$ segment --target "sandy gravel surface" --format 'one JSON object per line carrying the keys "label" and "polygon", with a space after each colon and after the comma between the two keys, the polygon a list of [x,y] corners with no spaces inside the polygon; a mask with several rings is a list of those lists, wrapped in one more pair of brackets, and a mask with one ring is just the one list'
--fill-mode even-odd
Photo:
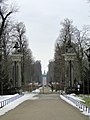
{"label": "sandy gravel surface", "polygon": [[3,116],[0,116],[0,120],[88,120],[90,119],[86,117],[80,113],[80,111],[73,107],[69,105],[60,99],[58,94],[40,94],[39,97],[39,99],[34,100],[30,100],[23,103],[13,110],[8,112],[8,113]]}

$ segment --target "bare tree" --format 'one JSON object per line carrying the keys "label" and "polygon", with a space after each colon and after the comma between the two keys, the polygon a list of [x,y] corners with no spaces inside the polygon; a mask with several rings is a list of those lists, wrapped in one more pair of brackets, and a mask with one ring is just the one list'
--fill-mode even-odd
{"label": "bare tree", "polygon": [[4,4],[3,1],[4,0],[1,0],[0,3],[0,82],[1,90],[1,94],[3,94],[3,90],[2,85],[3,84],[2,77],[2,72],[3,74],[2,69],[2,36],[5,29],[5,24],[6,26],[7,20],[8,20],[10,15],[16,10],[11,7],[9,10],[8,5]]}
{"label": "bare tree", "polygon": [[55,51],[54,60],[55,58],[55,63],[54,67],[55,65],[54,70],[54,79],[56,79],[60,81],[60,82],[64,81],[65,84],[65,65],[64,56],[63,58],[62,54],[65,54],[66,50],[66,46],[69,42],[70,44],[73,37],[74,29],[74,28],[72,24],[72,21],[67,18],[68,19],[63,20],[65,21],[61,23],[62,27],[60,31],[60,34],[56,42]]}
{"label": "bare tree", "polygon": [[[90,27],[86,26],[88,27],[84,27],[84,30],[81,30],[81,31],[76,28],[78,27],[74,27],[72,23],[73,23],[71,20],[67,19],[65,19],[63,23],[62,21],[62,28],[60,32],[60,34],[58,38],[57,43],[60,45],[57,47],[57,51],[55,52],[57,57],[58,53],[59,50],[59,54],[60,54],[62,50],[61,49],[62,45],[63,47],[63,52],[65,53],[67,49],[66,48],[67,44],[71,44],[72,48],[73,48],[73,52],[77,53],[76,54],[76,57],[78,61],[77,63],[78,65],[78,70],[80,70],[76,72],[80,73],[76,75],[78,75],[78,81],[82,81],[83,79],[82,80],[83,72],[83,64],[84,60],[83,62],[84,58],[83,60],[84,56],[84,50],[90,42],[89,36],[90,32],[88,28]],[[60,57],[59,58],[60,60]],[[75,68],[75,65],[74,66]]]}
{"label": "bare tree", "polygon": [[63,44],[64,42],[65,44],[69,42],[71,42],[71,41],[73,37],[74,30],[75,28],[72,23],[73,23],[73,21],[68,19],[67,17],[66,20],[65,18],[63,22],[61,22],[61,24],[62,26],[59,37],[58,36],[58,40]]}
{"label": "bare tree", "polygon": [[28,49],[28,41],[25,34],[26,34],[26,29],[24,23],[20,22],[18,24],[18,22],[14,24],[12,28],[12,38],[14,41],[13,40],[14,43],[17,42],[19,43],[20,51],[19,50],[20,54],[22,54],[23,55],[21,64],[22,70],[21,69],[22,75],[22,84],[25,84],[27,80],[28,78],[30,82],[30,79],[29,79],[31,76],[30,72],[31,74],[31,70],[32,66],[31,68],[33,62],[33,58],[32,53],[30,49]]}
{"label": "bare tree", "polygon": [[27,49],[26,53],[25,51],[24,62],[24,75],[25,83],[30,83],[32,81],[34,73],[33,69],[35,68],[33,68],[34,60],[31,49]]}
{"label": "bare tree", "polygon": [[22,65],[21,63],[22,69],[21,68],[22,72],[21,70],[22,75],[22,82],[24,85],[24,74],[25,60],[25,56],[27,52],[25,51],[27,51],[27,47],[28,45],[26,35],[25,36],[26,31],[24,23],[20,22],[18,24],[18,22],[14,24],[12,28],[12,38],[14,41],[13,40],[14,43],[18,42],[20,50],[19,51],[23,56],[22,61]]}
{"label": "bare tree", "polygon": [[22,50],[23,48],[24,42],[28,40],[26,40],[25,32],[26,34],[26,29],[24,23],[20,22],[18,24],[18,22],[14,24],[12,30],[13,28],[12,34],[12,38],[15,39],[13,40],[18,42],[20,47],[20,51],[23,52]]}
{"label": "bare tree", "polygon": [[83,78],[83,66],[84,68],[83,64],[84,56],[84,52],[88,45],[90,45],[90,38],[88,37],[90,37],[89,33],[90,35],[90,30],[89,26],[84,26],[83,30],[79,30],[76,28],[74,32],[74,36],[72,40],[72,42],[75,44],[72,44],[72,46],[74,50],[74,51],[76,54],[76,55],[78,62],[78,66],[79,64],[78,68],[79,66],[80,78],[79,78],[81,82],[83,80],[82,76]]}
{"label": "bare tree", "polygon": [[3,56],[2,60],[3,58],[2,63],[2,71],[4,71],[5,75],[3,79],[5,79],[3,80],[4,84],[6,81],[4,80],[7,80],[8,82],[9,77],[8,79],[9,73],[8,69],[9,71],[8,67],[9,68],[10,65],[7,63],[9,63],[8,56],[12,50],[13,47],[11,38],[10,33],[11,35],[11,25],[12,27],[11,22],[7,21],[4,28],[5,28],[3,32],[2,36],[1,40],[2,38],[2,52]]}

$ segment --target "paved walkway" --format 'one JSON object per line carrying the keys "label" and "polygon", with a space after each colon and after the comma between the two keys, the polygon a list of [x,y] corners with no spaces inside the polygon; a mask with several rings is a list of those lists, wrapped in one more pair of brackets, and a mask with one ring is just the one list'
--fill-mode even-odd
{"label": "paved walkway", "polygon": [[88,120],[90,119],[86,117],[80,113],[80,111],[73,107],[67,104],[67,103],[60,99],[59,94],[40,94],[39,97],[39,99],[35,100],[29,100],[23,103],[13,110],[12,110],[3,116],[0,117],[0,120]]}

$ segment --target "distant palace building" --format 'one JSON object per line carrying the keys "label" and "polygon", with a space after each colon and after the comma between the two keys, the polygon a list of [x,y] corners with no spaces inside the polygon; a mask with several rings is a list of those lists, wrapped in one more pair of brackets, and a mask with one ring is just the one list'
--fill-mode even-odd
{"label": "distant palace building", "polygon": [[42,85],[45,86],[47,85],[47,73],[46,75],[45,70],[43,75],[42,73]]}

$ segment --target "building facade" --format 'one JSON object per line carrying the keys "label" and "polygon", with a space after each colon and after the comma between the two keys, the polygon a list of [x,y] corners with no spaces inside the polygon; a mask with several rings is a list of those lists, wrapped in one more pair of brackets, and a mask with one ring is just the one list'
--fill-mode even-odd
{"label": "building facade", "polygon": [[41,65],[41,61],[36,61],[34,64],[34,72],[33,81],[38,83],[42,83],[42,76]]}

